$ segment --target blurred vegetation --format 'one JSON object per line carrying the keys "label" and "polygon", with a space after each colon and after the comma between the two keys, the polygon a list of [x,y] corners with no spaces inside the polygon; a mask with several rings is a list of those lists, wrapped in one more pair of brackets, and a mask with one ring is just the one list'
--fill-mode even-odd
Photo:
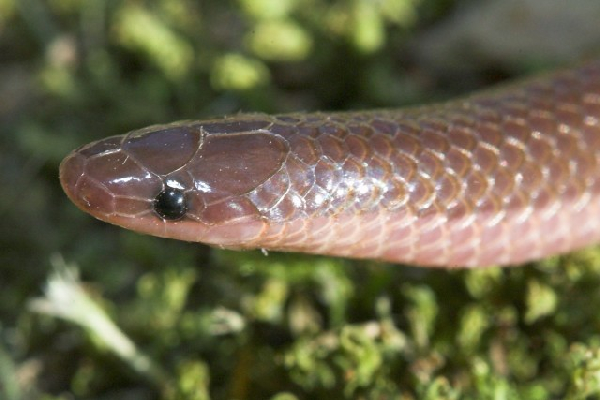
{"label": "blurred vegetation", "polygon": [[0,399],[302,399],[306,398],[505,399],[599,398],[600,394],[600,268],[600,251],[589,250],[520,268],[450,271],[287,254],[236,253],[209,249],[203,246],[140,236],[94,220],[71,205],[59,188],[57,167],[61,159],[72,149],[87,142],[154,123],[248,111],[276,112],[399,105],[448,95],[429,91],[431,84],[411,64],[409,40],[417,31],[444,18],[456,3],[450,0],[157,0],[0,0],[0,217]]}

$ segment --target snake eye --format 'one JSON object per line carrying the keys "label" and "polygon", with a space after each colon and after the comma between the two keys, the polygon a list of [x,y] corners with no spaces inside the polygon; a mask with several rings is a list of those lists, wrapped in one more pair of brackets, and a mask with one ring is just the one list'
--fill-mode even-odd
{"label": "snake eye", "polygon": [[181,219],[185,214],[187,210],[187,206],[184,192],[182,190],[168,187],[158,194],[154,199],[153,206],[156,213],[163,219],[172,221]]}

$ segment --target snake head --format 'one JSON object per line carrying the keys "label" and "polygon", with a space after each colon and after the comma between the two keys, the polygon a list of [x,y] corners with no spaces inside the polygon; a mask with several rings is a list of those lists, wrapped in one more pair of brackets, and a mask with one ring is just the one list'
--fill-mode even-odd
{"label": "snake head", "polygon": [[184,122],[155,126],[94,142],[75,150],[60,165],[60,178],[63,189],[75,204],[98,219],[146,234],[190,241],[199,241],[224,247],[243,247],[258,237],[266,224],[259,211],[247,195],[278,172],[282,168],[287,152],[287,144],[285,140],[266,131],[269,122],[256,116],[249,116],[243,121],[215,120],[203,122]]}

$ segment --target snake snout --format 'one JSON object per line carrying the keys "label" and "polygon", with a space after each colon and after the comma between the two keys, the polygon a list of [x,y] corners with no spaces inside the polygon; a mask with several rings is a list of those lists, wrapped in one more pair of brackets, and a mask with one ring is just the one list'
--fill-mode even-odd
{"label": "snake snout", "polygon": [[59,168],[59,175],[61,186],[70,199],[76,204],[80,206],[76,189],[77,183],[83,174],[84,168],[84,161],[81,156],[76,153],[72,153],[62,161]]}
{"label": "snake snout", "polygon": [[81,209],[88,212],[97,217],[102,219],[102,216],[109,214],[114,211],[114,199],[101,184],[85,175],[86,165],[86,158],[80,153],[74,152],[62,161],[59,170],[60,181],[63,189],[70,199]]}

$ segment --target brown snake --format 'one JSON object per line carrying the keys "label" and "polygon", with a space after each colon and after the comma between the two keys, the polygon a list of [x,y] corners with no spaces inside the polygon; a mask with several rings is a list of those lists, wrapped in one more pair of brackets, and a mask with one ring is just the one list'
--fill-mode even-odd
{"label": "brown snake", "polygon": [[600,240],[600,60],[572,69],[440,104],[395,110],[278,115],[246,114],[205,121],[186,121],[151,127],[91,143],[71,153],[60,166],[62,188],[78,207],[102,220],[151,235],[205,243],[227,248],[295,251],[434,266],[512,265],[576,249]]}

